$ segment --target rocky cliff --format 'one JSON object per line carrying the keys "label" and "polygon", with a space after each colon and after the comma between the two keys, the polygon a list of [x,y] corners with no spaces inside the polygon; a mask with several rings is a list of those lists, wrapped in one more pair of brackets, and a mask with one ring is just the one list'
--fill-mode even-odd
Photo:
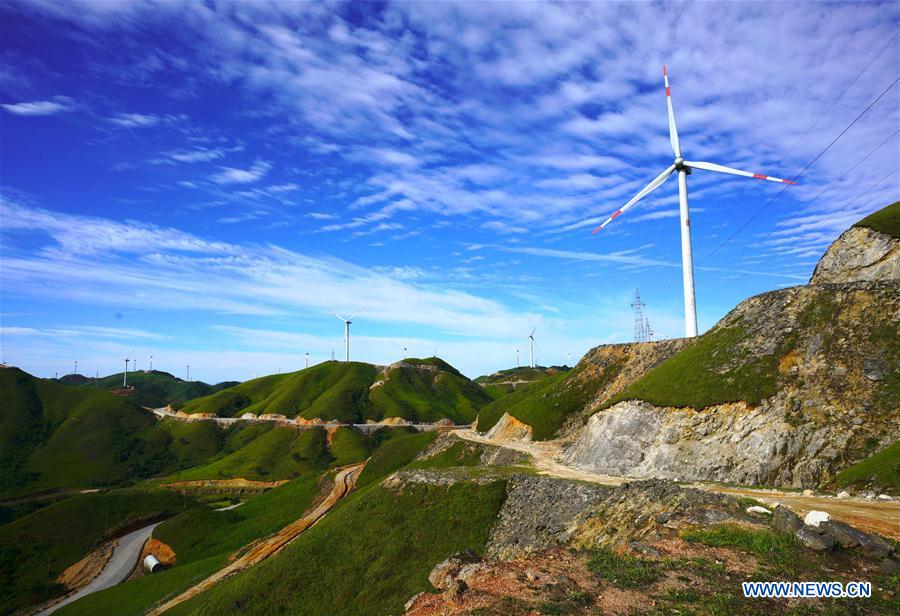
{"label": "rocky cliff", "polygon": [[762,294],[744,301],[710,331],[601,405],[602,411],[593,414],[565,455],[568,462],[587,470],[618,475],[708,480],[760,485],[808,487],[829,483],[840,470],[895,442],[900,434],[900,260],[896,237],[871,229],[856,226],[835,242],[817,268],[811,285]]}
{"label": "rocky cliff", "polygon": [[874,223],[868,222],[872,217],[865,219],[844,232],[831,246],[820,260],[810,280],[810,284],[842,283],[857,281],[893,280],[900,279],[900,240],[892,227],[878,222],[895,217],[900,218],[900,214],[890,211],[900,209],[900,202],[890,205],[880,212]]}

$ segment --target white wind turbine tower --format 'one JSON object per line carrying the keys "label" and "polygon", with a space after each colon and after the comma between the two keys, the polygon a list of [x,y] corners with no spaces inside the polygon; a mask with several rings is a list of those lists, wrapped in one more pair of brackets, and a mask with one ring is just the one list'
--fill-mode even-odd
{"label": "white wind turbine tower", "polygon": [[528,336],[530,347],[530,366],[533,370],[535,368],[534,355],[534,345],[535,343],[534,334],[536,330],[536,325]]}
{"label": "white wind turbine tower", "polygon": [[677,171],[678,175],[683,271],[683,278],[685,313],[685,336],[694,338],[697,334],[697,323],[695,299],[688,201],[687,180],[693,169],[706,170],[795,185],[795,182],[761,174],[744,171],[708,162],[696,162],[686,161],[682,155],[675,119],[666,67],[664,65],[663,70],[667,106],[670,141],[675,155],[674,162],[638,193],[620,209],[615,212],[592,233],[596,233],[634,204],[663,184],[670,175]]}
{"label": "white wind turbine tower", "polygon": [[345,326],[345,363],[349,363],[350,335],[350,326],[352,323],[352,319],[359,315],[363,311],[359,310],[347,319],[333,312],[333,316],[344,322]]}
{"label": "white wind turbine tower", "polygon": [[131,356],[135,353],[132,351],[129,355],[123,358],[119,358],[124,360],[125,364],[125,370],[123,376],[123,388],[127,387],[128,364],[131,360]]}

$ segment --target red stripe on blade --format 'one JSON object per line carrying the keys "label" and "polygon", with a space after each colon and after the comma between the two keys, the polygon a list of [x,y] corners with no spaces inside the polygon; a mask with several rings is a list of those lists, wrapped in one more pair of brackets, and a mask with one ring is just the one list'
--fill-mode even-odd
{"label": "red stripe on blade", "polygon": [[663,68],[664,76],[668,75],[667,74],[667,69],[665,64]]}
{"label": "red stripe on blade", "polygon": [[619,216],[622,212],[622,210],[619,210],[617,211],[611,215],[610,220],[614,219]]}
{"label": "red stripe on blade", "polygon": [[756,179],[762,179],[764,180],[768,178],[768,176],[762,174],[754,173],[752,177]]}
{"label": "red stripe on blade", "polygon": [[670,97],[670,87],[666,87],[666,96],[669,97]]}
{"label": "red stripe on blade", "polygon": [[792,185],[796,185],[797,183],[793,181],[787,180],[780,180],[784,183]]}

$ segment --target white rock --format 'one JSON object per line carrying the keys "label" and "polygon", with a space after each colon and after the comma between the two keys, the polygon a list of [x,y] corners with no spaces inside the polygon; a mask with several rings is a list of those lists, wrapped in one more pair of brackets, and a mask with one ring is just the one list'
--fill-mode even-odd
{"label": "white rock", "polygon": [[746,511],[749,514],[757,514],[770,515],[773,513],[768,509],[761,506],[754,505],[747,508]]}
{"label": "white rock", "polygon": [[827,512],[814,510],[808,512],[804,519],[804,524],[818,528],[822,522],[826,522],[830,520],[830,516]]}
{"label": "white rock", "polygon": [[802,491],[802,495],[805,496],[813,496],[814,494],[813,490],[809,489],[806,489]]}
{"label": "white rock", "polygon": [[886,494],[880,494],[877,496],[878,500],[883,500],[888,501],[893,500],[892,497]]}
{"label": "white rock", "polygon": [[837,498],[840,499],[847,499],[851,497],[850,493],[846,491],[842,491],[837,494]]}

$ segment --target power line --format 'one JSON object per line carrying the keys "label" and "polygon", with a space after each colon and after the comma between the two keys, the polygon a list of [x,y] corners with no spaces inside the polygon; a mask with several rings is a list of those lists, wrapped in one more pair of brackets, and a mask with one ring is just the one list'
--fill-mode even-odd
{"label": "power line", "polygon": [[[840,212],[847,210],[850,206],[878,185],[900,169],[900,164],[884,176],[872,184],[863,191],[857,195],[843,207],[821,220],[820,224],[832,219]],[[716,295],[725,289],[744,277],[746,275],[739,275],[712,292],[710,295]],[[739,257],[743,255],[743,252]]]}
{"label": "power line", "polygon": [[818,124],[853,86],[894,40],[900,33],[898,32],[884,45],[857,75],[852,82],[841,91],[824,112],[821,113],[815,121],[805,132],[785,153],[778,162],[776,166],[785,160],[790,153],[799,143],[805,139]]}
{"label": "power line", "polygon": [[[791,179],[795,182],[816,162],[847,132],[895,85],[900,81],[900,76],[899,76],[849,124],[809,163],[795,176]],[[785,192],[789,185],[787,183],[781,190],[768,201],[733,233],[703,258],[698,265],[703,265],[714,254],[739,234],[768,207],[772,203]]]}
{"label": "power line", "polygon": [[865,156],[858,161],[842,175],[834,180],[824,189],[820,192],[810,201],[804,204],[804,209],[807,209],[838,182],[848,177],[850,173],[866,160],[886,143],[889,141],[899,133],[900,133],[900,129],[896,129],[893,133],[867,153]]}

